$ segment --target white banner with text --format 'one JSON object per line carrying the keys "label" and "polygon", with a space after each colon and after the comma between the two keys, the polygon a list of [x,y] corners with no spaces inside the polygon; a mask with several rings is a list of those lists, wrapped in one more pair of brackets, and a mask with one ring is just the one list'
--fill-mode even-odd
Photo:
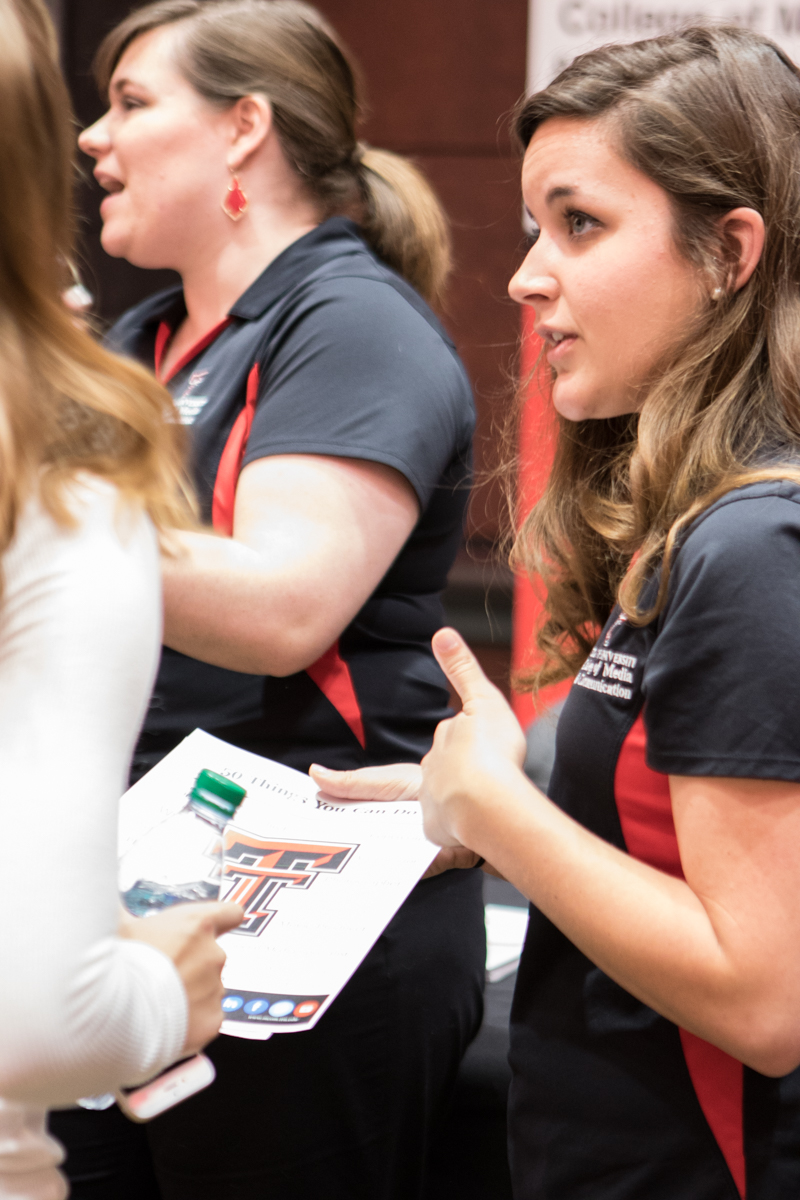
{"label": "white banner with text", "polygon": [[530,0],[528,59],[528,89],[532,91],[545,86],[578,54],[609,42],[638,40],[669,32],[692,23],[732,23],[753,29],[773,39],[795,62],[800,62],[800,3],[737,3],[733,0],[666,0],[662,3],[619,2],[599,0]]}

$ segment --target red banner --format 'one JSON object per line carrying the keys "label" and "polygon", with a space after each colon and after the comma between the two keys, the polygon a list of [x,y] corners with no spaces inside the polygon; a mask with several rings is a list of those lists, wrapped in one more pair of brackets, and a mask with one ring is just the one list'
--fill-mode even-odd
{"label": "red banner", "polygon": [[[518,488],[520,521],[524,518],[543,493],[551,466],[554,448],[555,428],[550,403],[546,396],[536,369],[541,343],[533,332],[533,309],[523,308],[521,378],[527,381],[528,392],[520,427],[520,466]],[[535,634],[543,612],[543,588],[519,574],[515,583],[512,664],[514,670],[534,665],[537,660]],[[563,697],[569,689],[569,681],[541,690],[535,706],[530,694],[514,694],[514,710],[524,728],[543,710]]]}

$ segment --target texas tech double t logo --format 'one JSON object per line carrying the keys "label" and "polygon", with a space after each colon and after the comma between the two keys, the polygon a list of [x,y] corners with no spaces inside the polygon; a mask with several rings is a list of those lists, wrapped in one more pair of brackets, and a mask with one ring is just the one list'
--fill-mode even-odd
{"label": "texas tech double t logo", "polygon": [[245,921],[233,932],[258,937],[277,911],[268,907],[282,887],[307,891],[319,873],[340,874],[357,848],[357,844],[311,843],[258,838],[229,826],[225,835],[225,879],[228,885],[225,889],[224,898],[241,905],[245,912]]}

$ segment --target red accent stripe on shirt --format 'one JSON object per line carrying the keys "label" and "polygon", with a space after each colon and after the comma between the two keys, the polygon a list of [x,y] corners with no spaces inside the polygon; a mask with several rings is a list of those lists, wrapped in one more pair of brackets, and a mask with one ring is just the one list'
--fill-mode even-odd
{"label": "red accent stripe on shirt", "polygon": [[236,490],[242,462],[250,432],[258,396],[260,371],[257,362],[250,370],[247,381],[245,406],[236,418],[221,455],[216,475],[212,501],[212,523],[215,529],[227,536],[232,536]]}
{"label": "red accent stripe on shirt", "polygon": [[156,377],[160,379],[161,373],[161,368],[166,347],[172,335],[172,331],[169,325],[165,321],[161,321],[158,328],[155,341],[154,360],[154,368]]}
{"label": "red accent stripe on shirt", "polygon": [[746,1190],[746,1169],[743,1139],[743,1068],[740,1062],[704,1040],[681,1028],[680,1035],[685,1058],[695,1090],[707,1120],[727,1162],[740,1196],[744,1198]]}
{"label": "red accent stripe on shirt", "polygon": [[165,351],[172,334],[172,330],[166,322],[162,321],[159,326],[156,337],[155,348],[155,375],[163,383],[167,383],[190,362],[209,346],[232,321],[233,317],[227,316],[200,339],[173,365],[168,374],[162,380],[161,373],[161,368]]}
{"label": "red accent stripe on shirt", "polygon": [[[624,741],[618,758],[615,777],[615,798],[626,846],[632,856],[678,878],[684,878],[673,817],[668,775],[651,770],[646,763],[646,728],[641,714]],[[680,1028],[681,1043],[692,1083],[704,1114],[726,1161],[741,1197],[745,1198],[746,1180],[743,1125],[743,1065],[715,1046]]]}
{"label": "red accent stripe on shirt", "polygon": [[307,668],[307,673],[346,722],[361,746],[365,749],[365,737],[362,713],[355,690],[349,666],[340,656],[338,639],[314,664]]}

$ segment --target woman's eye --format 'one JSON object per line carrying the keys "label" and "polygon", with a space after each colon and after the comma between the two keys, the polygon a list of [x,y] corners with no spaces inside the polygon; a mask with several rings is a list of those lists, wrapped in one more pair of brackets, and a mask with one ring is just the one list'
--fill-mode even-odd
{"label": "woman's eye", "polygon": [[587,214],[580,211],[574,210],[567,213],[567,218],[571,234],[579,236],[596,226],[597,222]]}
{"label": "woman's eye", "polygon": [[538,240],[540,233],[540,228],[528,210],[524,208],[522,219],[522,226],[525,237],[529,245],[533,245]]}
{"label": "woman's eye", "polygon": [[128,111],[142,107],[142,102],[130,96],[122,96],[120,100],[120,104],[123,110]]}

